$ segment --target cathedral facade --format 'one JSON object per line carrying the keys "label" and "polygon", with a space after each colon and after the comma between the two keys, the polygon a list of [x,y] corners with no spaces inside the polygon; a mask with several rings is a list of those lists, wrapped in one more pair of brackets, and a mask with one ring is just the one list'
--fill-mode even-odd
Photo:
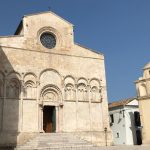
{"label": "cathedral facade", "polygon": [[40,133],[63,132],[72,133],[86,140],[99,145],[111,144],[112,140],[111,132],[109,127],[108,108],[106,84],[104,60],[103,54],[96,52],[74,43],[73,25],[52,12],[45,12],[41,13],[24,16],[17,29],[14,36],[0,36],[0,140],[0,144],[2,145],[22,143]]}

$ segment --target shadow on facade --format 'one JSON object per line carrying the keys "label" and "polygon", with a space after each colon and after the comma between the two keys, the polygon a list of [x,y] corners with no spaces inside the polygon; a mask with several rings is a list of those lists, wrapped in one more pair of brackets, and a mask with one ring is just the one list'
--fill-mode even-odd
{"label": "shadow on facade", "polygon": [[134,111],[136,112],[132,113],[134,112],[129,112],[129,114],[131,122],[131,127],[130,127],[133,137],[133,141],[134,145],[141,145],[142,143],[141,129],[139,128],[141,125],[140,121],[140,117],[139,112]]}
{"label": "shadow on facade", "polygon": [[[7,49],[5,48],[0,47],[0,147],[5,146],[16,146],[17,142],[17,140],[21,126],[20,127],[19,116],[21,115],[19,111],[19,105],[21,105],[21,98],[20,100],[21,94],[21,77],[19,73],[17,73],[10,61],[8,56],[12,55],[9,49],[9,52],[6,56]],[[9,57],[12,58],[12,57],[13,56]]]}

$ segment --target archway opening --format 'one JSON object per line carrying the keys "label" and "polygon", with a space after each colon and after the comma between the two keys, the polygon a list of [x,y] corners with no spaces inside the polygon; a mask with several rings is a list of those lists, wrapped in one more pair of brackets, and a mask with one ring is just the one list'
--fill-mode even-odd
{"label": "archway opening", "polygon": [[44,106],[43,113],[43,129],[45,132],[46,133],[51,133],[56,132],[56,111],[55,106]]}

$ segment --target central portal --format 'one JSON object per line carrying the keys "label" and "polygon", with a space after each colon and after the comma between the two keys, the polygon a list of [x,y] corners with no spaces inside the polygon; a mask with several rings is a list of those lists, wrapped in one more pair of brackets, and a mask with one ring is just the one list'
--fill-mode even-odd
{"label": "central portal", "polygon": [[45,133],[49,133],[57,131],[56,130],[56,111],[54,106],[44,106],[43,113],[43,131],[44,129]]}

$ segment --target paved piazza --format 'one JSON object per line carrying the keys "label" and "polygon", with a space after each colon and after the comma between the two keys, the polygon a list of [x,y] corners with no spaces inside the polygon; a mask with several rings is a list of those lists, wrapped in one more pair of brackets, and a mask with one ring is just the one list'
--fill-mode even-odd
{"label": "paved piazza", "polygon": [[[68,148],[58,149],[60,148],[56,149],[58,148],[54,149],[41,149],[44,150],[150,150],[150,146],[109,146],[105,147],[103,146],[101,147],[96,147],[82,148],[71,148],[73,149]],[[0,150],[15,150],[12,148],[0,148]]]}
{"label": "paved piazza", "polygon": [[[96,149],[95,150],[150,150],[150,146],[108,146],[108,147],[100,147]],[[94,150],[94,149],[93,150]]]}

